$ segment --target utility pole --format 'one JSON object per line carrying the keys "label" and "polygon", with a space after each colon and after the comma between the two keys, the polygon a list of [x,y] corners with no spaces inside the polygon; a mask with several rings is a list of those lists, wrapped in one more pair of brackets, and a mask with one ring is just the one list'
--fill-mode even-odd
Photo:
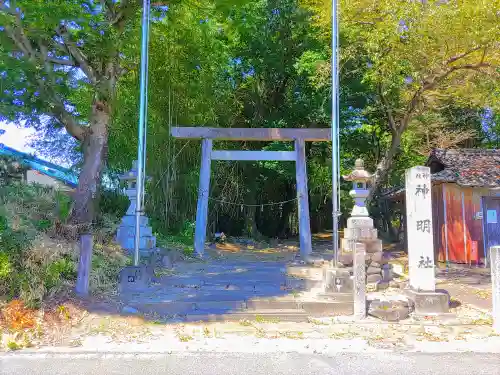
{"label": "utility pole", "polygon": [[332,67],[332,142],[332,204],[333,226],[333,251],[334,255],[333,262],[335,267],[337,266],[339,251],[339,237],[338,224],[340,212],[340,196],[339,192],[340,178],[340,160],[339,137],[339,74],[338,65],[339,59],[338,55],[339,49],[338,10],[338,0],[332,0],[332,59],[331,63]]}
{"label": "utility pole", "polygon": [[136,200],[135,225],[134,258],[134,265],[138,267],[140,254],[139,250],[140,244],[140,220],[143,213],[144,199],[145,165],[146,135],[147,113],[148,77],[149,32],[150,18],[150,0],[143,0],[142,32],[141,47],[140,97],[140,108],[138,128],[138,132],[137,169],[138,167],[137,176],[136,189],[137,193]]}

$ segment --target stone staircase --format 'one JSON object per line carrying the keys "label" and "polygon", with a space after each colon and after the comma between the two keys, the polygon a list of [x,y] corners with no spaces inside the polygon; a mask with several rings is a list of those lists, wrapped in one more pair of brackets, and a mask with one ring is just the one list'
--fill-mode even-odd
{"label": "stone staircase", "polygon": [[253,320],[306,321],[311,317],[321,317],[345,315],[351,315],[353,311],[352,293],[338,293],[327,295],[323,293],[324,264],[306,265],[295,262],[254,262],[242,261],[238,262],[216,261],[208,264],[194,263],[179,267],[174,275],[157,277],[151,285],[141,290],[126,290],[121,293],[120,297],[127,306],[145,314],[152,314],[162,318],[186,321],[238,321],[244,319]]}

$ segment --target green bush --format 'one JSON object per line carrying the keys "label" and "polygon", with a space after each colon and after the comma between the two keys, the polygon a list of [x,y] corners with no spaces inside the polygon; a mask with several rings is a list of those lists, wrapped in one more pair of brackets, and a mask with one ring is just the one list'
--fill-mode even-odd
{"label": "green bush", "polygon": [[[58,293],[72,289],[76,280],[78,256],[79,251],[77,243],[59,238],[56,223],[64,223],[70,213],[71,199],[66,194],[45,187],[14,182],[0,185],[0,297],[5,296],[10,299],[21,298],[28,307],[38,307],[45,299]],[[118,272],[127,262],[127,258],[119,247],[107,245],[113,236],[119,219],[111,213],[100,214],[95,229],[95,243],[91,281],[91,289],[95,292],[103,292],[115,287]]]}

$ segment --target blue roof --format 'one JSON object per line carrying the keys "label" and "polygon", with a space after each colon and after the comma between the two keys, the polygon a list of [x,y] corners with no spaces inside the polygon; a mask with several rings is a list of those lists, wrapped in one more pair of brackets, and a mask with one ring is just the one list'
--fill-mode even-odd
{"label": "blue roof", "polygon": [[0,155],[11,156],[20,159],[25,165],[34,170],[63,182],[72,187],[76,187],[78,183],[78,176],[70,170],[57,165],[38,158],[32,155],[18,151],[0,143]]}

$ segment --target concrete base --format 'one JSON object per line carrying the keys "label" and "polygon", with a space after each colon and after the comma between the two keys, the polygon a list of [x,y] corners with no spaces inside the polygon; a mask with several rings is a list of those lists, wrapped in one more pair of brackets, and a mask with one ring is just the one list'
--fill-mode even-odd
{"label": "concrete base", "polygon": [[424,291],[417,291],[410,289],[406,289],[404,293],[413,303],[414,307],[414,311],[416,315],[430,315],[449,314],[449,301],[450,299],[449,295],[446,291],[438,290],[434,292]]}
{"label": "concrete base", "polygon": [[154,272],[152,266],[129,266],[121,270],[120,275],[120,279],[119,288],[120,292],[131,291],[144,290],[148,288],[152,280]]}
{"label": "concrete base", "polygon": [[351,273],[345,269],[341,268],[324,268],[324,276],[323,280],[324,284],[324,289],[325,293],[353,293],[353,279]]}

